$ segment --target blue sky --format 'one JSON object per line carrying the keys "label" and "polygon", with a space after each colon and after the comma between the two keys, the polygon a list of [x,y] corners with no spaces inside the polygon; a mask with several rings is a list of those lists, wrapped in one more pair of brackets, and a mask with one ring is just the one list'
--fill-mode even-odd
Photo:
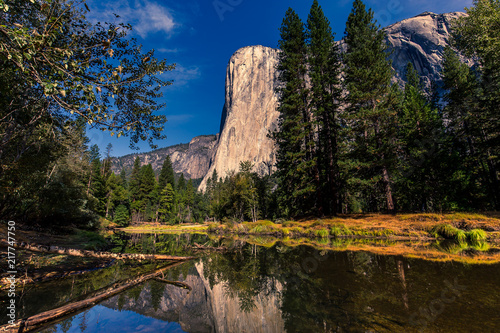
{"label": "blue sky", "polygon": [[[144,50],[155,49],[157,58],[166,58],[168,63],[176,63],[177,67],[175,71],[164,74],[166,78],[174,80],[174,84],[164,88],[164,99],[166,107],[161,113],[167,116],[168,121],[164,132],[168,138],[155,143],[160,147],[189,142],[194,136],[206,134],[215,134],[219,132],[220,120],[224,99],[225,76],[227,63],[232,54],[241,47],[252,45],[260,45],[276,47],[279,39],[279,28],[287,8],[292,7],[305,22],[313,0],[117,0],[86,0],[91,10],[88,17],[91,21],[106,21],[117,22],[112,13],[120,15],[119,20],[132,24],[134,28],[132,35],[144,46]],[[409,1],[395,0],[384,1],[374,0],[365,0],[366,6],[373,9],[380,25],[385,26],[427,11],[438,13],[460,11],[472,5],[472,0],[413,0]],[[320,0],[319,2],[330,21],[337,40],[343,37],[346,20],[352,6],[352,0],[342,0],[336,1]],[[108,132],[88,131],[92,144],[98,144],[102,152],[109,142],[113,145],[112,156],[120,156],[136,151],[129,149],[129,139],[123,136],[119,139],[109,136]],[[140,151],[151,151],[148,143],[140,143]]]}

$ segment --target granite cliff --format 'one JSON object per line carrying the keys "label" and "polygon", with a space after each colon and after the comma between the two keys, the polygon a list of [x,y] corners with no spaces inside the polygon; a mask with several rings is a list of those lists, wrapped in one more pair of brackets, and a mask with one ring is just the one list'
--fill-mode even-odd
{"label": "granite cliff", "polygon": [[269,131],[274,129],[279,114],[276,109],[277,103],[277,97],[274,91],[277,83],[277,73],[276,68],[278,60],[278,50],[262,46],[249,46],[241,49],[234,53],[229,62],[226,74],[226,87],[225,102],[221,122],[220,136],[217,145],[216,151],[207,175],[201,184],[200,189],[205,189],[207,176],[211,176],[214,170],[220,176],[224,177],[228,171],[233,170],[238,171],[240,162],[249,160],[255,165],[254,169],[262,174],[270,171],[270,167],[275,164],[274,143],[268,136]]}
{"label": "granite cliff", "polygon": [[[240,161],[251,161],[254,165],[254,170],[262,175],[271,171],[275,161],[275,152],[273,143],[267,134],[276,128],[278,115],[276,109],[278,100],[274,90],[277,84],[276,65],[278,61],[278,50],[262,46],[252,46],[239,49],[229,60],[226,77],[226,93],[221,122],[220,134],[208,172],[198,188],[203,191],[206,187],[206,182],[215,169],[220,178],[232,170],[238,171]],[[412,63],[422,77],[426,87],[430,86],[432,81],[440,81],[441,62],[444,49],[448,42],[450,24],[453,19],[466,14],[460,12],[443,14],[425,13],[402,21],[385,28],[387,35],[386,40],[391,51],[390,55],[395,73],[394,82],[403,82],[405,78],[405,68],[408,62]]]}
{"label": "granite cliff", "polygon": [[130,172],[133,166],[135,158],[139,157],[142,165],[151,164],[155,172],[159,172],[167,155],[170,155],[174,172],[179,173],[183,173],[187,179],[196,179],[204,177],[207,174],[217,141],[217,135],[204,135],[195,137],[187,144],[181,144],[155,150],[151,152],[127,155],[117,158],[112,158],[112,169],[117,175],[123,167],[126,171]]}

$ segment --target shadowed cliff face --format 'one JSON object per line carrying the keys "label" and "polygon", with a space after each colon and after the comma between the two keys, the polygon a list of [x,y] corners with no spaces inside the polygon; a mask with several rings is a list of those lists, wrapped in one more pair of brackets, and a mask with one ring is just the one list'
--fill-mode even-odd
{"label": "shadowed cliff face", "polygon": [[[275,90],[277,83],[277,76],[278,50],[262,46],[250,46],[238,50],[230,59],[227,70],[225,103],[221,121],[221,132],[209,170],[199,188],[203,192],[206,187],[206,182],[215,169],[219,177],[224,177],[231,170],[238,171],[240,162],[249,160],[254,164],[254,170],[262,175],[270,172],[275,162],[275,148],[273,142],[267,135],[277,127],[277,119],[279,114],[276,110],[278,105],[278,100]],[[443,51],[448,42],[451,20],[466,14],[457,12],[445,14],[424,13],[415,17],[394,24],[386,28],[387,36],[386,40],[391,50],[390,57],[395,73],[394,82],[402,82],[405,78],[405,68],[410,61],[423,78],[424,85],[428,88],[432,81],[441,82],[440,74]],[[341,41],[340,48],[344,48]]]}
{"label": "shadowed cliff face", "polygon": [[442,68],[441,64],[444,48],[448,45],[448,41],[450,30],[450,24],[452,20],[467,14],[459,12],[443,14],[436,14],[427,12],[415,17],[393,24],[385,29],[387,36],[386,40],[392,51],[390,57],[395,73],[395,78],[399,80],[406,80],[405,69],[410,61],[422,77],[424,85],[429,88],[432,81],[441,82],[440,72]]}
{"label": "shadowed cliff face", "polygon": [[189,144],[181,144],[169,147],[158,149],[148,153],[132,154],[117,158],[112,158],[112,171],[118,175],[123,167],[130,172],[133,167],[134,161],[137,156],[141,159],[141,165],[152,164],[153,170],[159,172],[167,155],[170,155],[174,172],[179,173],[183,173],[187,179],[195,179],[204,177],[207,174],[217,141],[217,135],[206,135],[193,138]]}

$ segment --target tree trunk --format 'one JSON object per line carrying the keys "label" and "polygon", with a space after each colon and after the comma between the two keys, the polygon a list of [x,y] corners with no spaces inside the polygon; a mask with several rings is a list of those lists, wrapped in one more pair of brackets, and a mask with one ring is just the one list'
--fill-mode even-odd
{"label": "tree trunk", "polygon": [[392,191],[390,183],[390,178],[386,166],[383,166],[383,176],[385,188],[386,198],[388,211],[390,212],[394,212],[394,207]]}

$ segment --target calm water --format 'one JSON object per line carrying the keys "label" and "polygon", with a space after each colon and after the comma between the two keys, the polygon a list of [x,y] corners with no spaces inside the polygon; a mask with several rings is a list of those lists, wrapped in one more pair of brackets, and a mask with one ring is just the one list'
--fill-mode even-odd
{"label": "calm water", "polygon": [[[320,251],[304,245],[292,248],[277,244],[268,248],[232,241],[230,252],[205,255],[201,258],[168,271],[165,278],[184,282],[193,287],[191,291],[157,281],[149,281],[108,299],[97,305],[43,329],[42,332],[382,332],[386,331],[465,332],[498,332],[500,325],[500,264],[488,265],[470,265],[458,263],[443,263],[358,252],[340,251]],[[24,316],[46,306],[65,302],[93,288],[99,288],[122,277],[138,273],[129,267],[107,269],[70,284],[58,283],[26,292],[24,296]],[[171,251],[175,245],[177,254],[189,253],[186,247],[194,243],[217,246],[221,243],[203,236],[166,236],[149,238],[143,235],[134,240],[130,239],[123,245],[130,250]]]}

